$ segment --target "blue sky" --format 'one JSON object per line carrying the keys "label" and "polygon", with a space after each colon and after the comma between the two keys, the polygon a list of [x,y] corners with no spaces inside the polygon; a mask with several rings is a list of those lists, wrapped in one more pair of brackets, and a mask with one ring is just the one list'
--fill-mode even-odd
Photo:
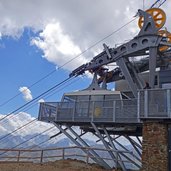
{"label": "blue sky", "polygon": [[[105,43],[111,47],[115,47],[115,44],[123,42],[133,37],[138,33],[139,29],[136,21],[123,29],[118,33],[110,37],[88,51],[75,60],[54,73],[33,87],[29,88],[34,83],[52,71],[58,66],[62,65],[112,32],[131,20],[136,13],[138,8],[142,8],[143,1],[135,0],[122,0],[115,2],[112,0],[104,1],[106,0],[94,0],[93,4],[91,0],[84,1],[74,0],[37,0],[35,1],[31,0],[27,1],[17,0],[13,1],[5,0],[0,0],[0,12],[1,10],[0,23],[0,80],[1,84],[0,89],[0,104],[3,104],[7,100],[19,93],[20,87],[27,87],[33,99],[56,84],[67,78],[71,71],[80,65],[92,59],[97,54],[103,50],[102,44]],[[86,88],[91,80],[84,77],[70,86],[63,89],[44,101],[58,101],[62,98],[63,93]],[[0,106],[0,113],[5,114],[9,113],[28,102],[24,99],[22,94],[21,94],[5,105]],[[169,0],[163,7],[168,16],[171,16],[171,11],[169,10],[171,6],[171,2]],[[36,117],[38,113],[38,102],[36,106],[27,112]],[[145,1],[145,5],[146,9],[150,5],[149,1]],[[171,25],[167,22],[168,30],[171,29]],[[171,17],[167,17],[169,21]]]}
{"label": "blue sky", "polygon": [[[32,37],[37,35],[29,29],[25,29],[22,35],[19,39],[14,39],[10,37],[5,36],[0,40],[1,46],[0,51],[1,57],[0,68],[1,74],[0,78],[1,86],[0,95],[1,93],[0,100],[1,104],[8,100],[12,97],[20,93],[19,95],[8,103],[5,104],[0,107],[0,111],[5,114],[9,113],[26,103],[22,98],[22,94],[19,90],[19,88],[25,86],[29,87],[40,79],[42,78],[52,71],[56,69],[56,65],[50,63],[45,59],[42,58],[42,52],[34,46],[30,45],[30,41]],[[37,97],[39,95],[55,85],[55,84],[59,83],[68,77],[69,72],[65,70],[61,69],[56,71],[48,77],[37,84],[30,88],[33,98]],[[70,85],[66,88],[61,88],[53,95],[48,98],[51,101],[59,101],[61,97],[65,91],[70,91],[78,89],[82,87],[83,89],[87,84],[86,78],[82,82],[81,87],[79,82]],[[35,105],[35,108],[31,108],[30,110],[34,116],[36,111],[35,109],[39,105]]]}

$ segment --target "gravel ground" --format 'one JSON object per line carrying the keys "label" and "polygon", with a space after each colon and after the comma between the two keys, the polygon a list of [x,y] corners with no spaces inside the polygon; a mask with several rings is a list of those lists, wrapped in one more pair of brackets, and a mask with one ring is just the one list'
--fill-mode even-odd
{"label": "gravel ground", "polygon": [[[42,164],[34,163],[13,163],[9,162],[4,163],[0,163],[0,171],[106,171],[106,169],[104,169],[101,167],[95,164],[92,164],[88,165],[84,162],[76,160],[72,160],[68,159],[69,160],[61,160],[54,162],[50,162]],[[114,171],[113,169],[112,171]]]}

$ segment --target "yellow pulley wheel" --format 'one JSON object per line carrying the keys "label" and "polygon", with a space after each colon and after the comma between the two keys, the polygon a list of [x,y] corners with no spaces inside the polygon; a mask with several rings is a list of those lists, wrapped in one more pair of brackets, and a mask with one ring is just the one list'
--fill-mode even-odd
{"label": "yellow pulley wheel", "polygon": [[[166,15],[164,11],[159,8],[150,8],[152,9],[148,9],[146,12],[152,16],[155,23],[156,27],[160,29],[161,28],[164,26],[166,19]],[[138,24],[139,28],[142,28],[144,23],[144,17],[141,16],[138,21]]]}
{"label": "yellow pulley wheel", "polygon": [[[166,30],[159,30],[158,33],[159,35],[166,38],[166,42],[169,43],[171,43],[171,33]],[[168,49],[170,47],[167,46],[163,46],[159,48],[160,51],[164,51]]]}

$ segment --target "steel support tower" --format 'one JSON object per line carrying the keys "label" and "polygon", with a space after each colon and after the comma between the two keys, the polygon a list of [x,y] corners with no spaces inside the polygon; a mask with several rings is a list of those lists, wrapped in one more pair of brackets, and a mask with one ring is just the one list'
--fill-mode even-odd
{"label": "steel support tower", "polygon": [[[104,44],[104,51],[93,58],[90,62],[83,65],[74,70],[70,75],[70,77],[82,75],[85,71],[90,71],[95,74],[91,85],[86,89],[81,91],[65,94],[61,102],[45,102],[40,104],[39,116],[39,120],[52,123],[75,144],[80,147],[91,147],[91,144],[87,141],[85,137],[91,136],[96,138],[97,145],[100,144],[108,151],[107,154],[101,154],[93,149],[89,151],[92,161],[97,163],[108,169],[115,167],[120,168],[125,171],[129,169],[141,169],[142,137],[143,118],[159,118],[169,120],[171,119],[171,106],[170,99],[171,78],[170,61],[171,57],[170,42],[170,33],[166,30],[160,30],[163,26],[165,22],[165,13],[160,9],[153,8],[146,11],[137,10],[140,17],[139,22],[140,31],[137,36],[128,42],[121,45],[115,48],[110,48]],[[115,81],[116,85],[116,91],[111,91],[106,89],[106,83]],[[111,71],[108,71],[102,66],[116,62],[118,67]],[[101,155],[106,155],[110,157],[112,162],[102,159]],[[159,68],[158,72],[155,68]],[[97,80],[97,75],[100,77]],[[82,150],[86,153],[88,151]],[[145,58],[139,58],[143,56]]]}

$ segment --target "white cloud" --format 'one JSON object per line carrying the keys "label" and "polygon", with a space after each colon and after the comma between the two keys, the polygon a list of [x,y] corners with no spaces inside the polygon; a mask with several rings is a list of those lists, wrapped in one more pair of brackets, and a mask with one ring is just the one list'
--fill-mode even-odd
{"label": "white cloud", "polygon": [[38,103],[41,103],[46,101],[44,99],[40,99],[39,101],[38,99]]}
{"label": "white cloud", "polygon": [[[34,134],[42,132],[42,131],[47,129],[53,126],[52,124],[42,122],[38,121],[35,121],[29,124],[28,123],[35,119],[35,118],[30,115],[30,114],[23,112],[19,112],[21,113],[13,114],[9,117],[7,117],[4,121],[1,121],[0,129],[1,135],[7,134],[17,129],[26,124],[28,124],[26,127],[24,127],[13,134],[14,135],[25,136]],[[58,131],[53,131],[49,134],[51,135],[52,135]],[[0,115],[0,119],[2,117],[3,119],[4,115]],[[50,133],[46,133],[48,134]]]}
{"label": "white cloud", "polygon": [[[44,56],[43,57],[47,59],[49,61],[59,66],[60,66],[66,63],[73,58],[81,53],[81,49],[71,40],[70,36],[64,33],[61,27],[59,22],[52,22],[54,23],[47,24],[45,28],[39,35],[39,37],[33,38],[31,42],[32,45],[36,45],[39,48],[44,52]],[[71,64],[70,63],[69,69],[67,65],[65,68],[71,70],[80,65],[83,63],[87,62],[85,58],[83,57],[81,57],[79,58]]]}
{"label": "white cloud", "polygon": [[[7,138],[11,139],[11,143],[10,141],[8,141],[13,147],[15,143],[19,144],[21,140],[23,141],[25,141],[25,136],[27,140],[29,136],[30,137],[31,137],[36,134],[40,134],[42,135],[34,139],[30,143],[30,145],[34,145],[44,141],[44,137],[47,141],[50,138],[49,137],[54,135],[60,131],[52,124],[43,122],[35,120],[36,119],[29,114],[24,112],[21,112],[14,115],[13,113],[10,117],[8,117],[3,121],[1,121],[0,130],[0,136],[2,136],[2,137],[10,133],[13,133]],[[55,143],[65,138],[66,138],[64,134],[60,134],[62,135],[55,137],[57,138],[52,139],[52,141],[48,141],[47,142],[46,145]],[[1,140],[1,146],[5,145],[5,140],[7,140],[6,138],[3,140]],[[17,143],[14,136],[18,136],[20,140],[18,140],[19,142]],[[92,137],[88,136],[87,139],[92,140],[93,140]],[[18,129],[24,125],[26,125],[23,129]],[[0,113],[0,118],[2,118],[6,115],[1,115]],[[28,144],[24,144],[24,145],[27,149]],[[43,132],[47,130],[48,129],[50,129],[50,130],[51,131]],[[28,123],[32,121],[33,121],[34,119],[35,121],[29,124]],[[76,130],[77,131],[81,132],[80,131],[77,127]],[[19,131],[13,132],[15,130],[17,129]],[[51,129],[50,128],[54,126],[54,127],[55,128]],[[40,133],[44,132],[43,134],[43,135]]]}
{"label": "white cloud", "polygon": [[[6,35],[15,37],[19,37],[22,33],[25,27],[30,27],[35,31],[39,31],[43,29],[46,25],[52,22],[52,20],[59,21],[65,31],[65,33],[69,33],[75,40],[74,41],[81,43],[85,46],[90,45],[86,43],[92,42],[98,38],[106,34],[112,32],[110,31],[119,27],[122,23],[124,21],[131,18],[136,13],[139,8],[143,9],[143,3],[139,0],[129,0],[131,1],[123,0],[118,1],[108,0],[107,2],[104,0],[94,0],[92,4],[91,0],[82,1],[76,0],[48,0],[33,0],[25,1],[21,0],[9,1],[4,1],[0,0],[0,9],[1,13],[0,20],[0,31],[2,35]],[[170,7],[171,2],[167,1],[162,7],[166,12],[169,16],[171,14]],[[153,2],[149,1],[145,1],[145,8],[147,9],[151,6]]]}
{"label": "white cloud", "polygon": [[31,92],[28,88],[29,87],[20,87],[19,90],[23,95],[23,98],[27,101],[29,101],[33,99]]}
{"label": "white cloud", "polygon": [[[63,133],[50,140],[50,137],[60,132],[53,124],[47,123],[35,120],[35,118],[33,117],[29,114],[24,112],[21,112],[16,114],[12,114],[11,117],[7,117],[4,121],[1,121],[0,128],[0,135],[2,139],[1,140],[1,148],[9,148],[13,147],[18,146],[17,148],[24,148],[28,149],[31,147],[39,148],[41,147],[45,148],[49,146],[57,147],[57,143],[61,141],[60,146],[65,146],[65,143],[63,143],[63,140],[66,141],[66,137]],[[91,133],[87,133],[81,137],[92,146],[96,146],[96,141],[98,138]],[[129,142],[123,137],[121,137],[118,139],[121,144],[128,146]],[[74,131],[76,131],[79,135],[82,131],[77,127],[73,127]],[[0,118],[3,118],[5,115],[0,114]],[[39,136],[32,139],[33,135],[34,137],[35,135],[39,135]],[[72,133],[68,131],[71,135],[71,136],[75,137]],[[23,142],[27,142],[19,146],[18,145]],[[32,121],[33,121],[34,119],[35,121],[29,124],[28,123]],[[74,146],[73,142],[72,144],[68,145]],[[46,143],[40,144],[45,141]],[[31,141],[25,141],[28,140],[31,139]],[[20,128],[23,126],[22,130]],[[45,131],[49,129],[51,130],[47,131]],[[2,137],[7,136],[4,138]],[[137,141],[136,138],[135,141]],[[98,143],[101,144],[101,142]]]}
{"label": "white cloud", "polygon": [[[117,1],[109,0],[106,3],[106,0],[93,0],[95,1],[89,0],[84,1],[74,0],[36,0],[22,1],[24,0],[17,0],[13,1],[0,1],[0,9],[1,13],[0,18],[0,32],[2,36],[10,36],[18,38],[22,35],[24,28],[28,27],[34,31],[38,31],[40,34],[32,39],[32,43],[43,51],[44,57],[50,62],[58,66],[62,65],[98,41],[119,28],[132,19],[138,9],[143,7],[142,1],[138,0],[121,0]],[[115,44],[122,43],[136,35],[139,30],[137,21],[135,21],[109,38],[100,43],[84,54],[84,57],[79,57],[70,64],[64,67],[66,69],[71,70],[78,66],[94,57],[94,53],[104,50],[103,49],[102,43],[105,43],[111,47],[115,47]],[[171,6],[171,1],[167,1],[162,7],[168,16],[171,16],[170,4]],[[153,2],[146,1],[145,4],[147,10]],[[168,31],[171,30],[171,26],[168,21],[169,17],[168,18],[166,24]]]}

